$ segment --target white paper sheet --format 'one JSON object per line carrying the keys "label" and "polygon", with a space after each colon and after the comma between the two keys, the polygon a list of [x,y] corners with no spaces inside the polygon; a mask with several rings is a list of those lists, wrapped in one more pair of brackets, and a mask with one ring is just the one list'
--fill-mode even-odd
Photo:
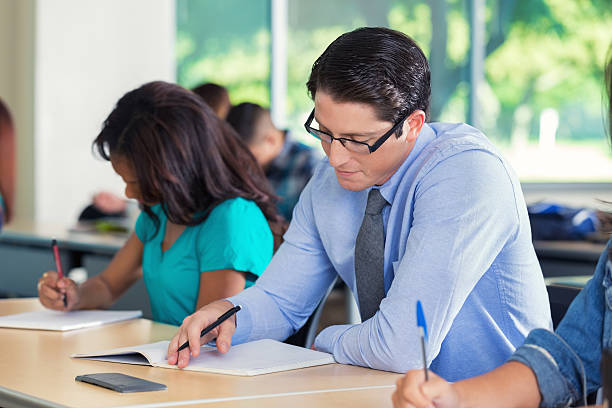
{"label": "white paper sheet", "polygon": [[92,327],[142,317],[142,311],[118,311],[96,310],[83,310],[66,312],[50,310],[42,310],[40,311],[23,313],[4,316],[0,316],[0,327],[7,328],[33,329],[38,330],[65,331]]}
{"label": "white paper sheet", "polygon": [[[188,366],[184,370],[208,372],[233,375],[250,376],[334,363],[334,357],[330,354],[291,345],[268,339],[251,342],[232,346],[227,354],[221,354],[214,348],[206,346],[202,347],[200,356],[191,359]],[[84,354],[75,354],[71,357],[113,362],[135,364],[146,364],[143,360],[126,354],[130,352],[141,354],[149,361],[150,365],[164,368],[177,369],[176,365],[169,365],[165,358],[169,341],[162,341],[154,343]]]}

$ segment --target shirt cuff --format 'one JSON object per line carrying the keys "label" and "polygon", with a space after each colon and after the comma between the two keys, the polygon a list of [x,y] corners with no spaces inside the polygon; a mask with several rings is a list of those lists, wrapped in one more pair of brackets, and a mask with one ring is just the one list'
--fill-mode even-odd
{"label": "shirt cuff", "polygon": [[333,354],[335,360],[340,363],[347,364],[353,364],[346,357],[334,352],[335,347],[342,335],[350,328],[355,325],[333,325],[335,326],[330,326],[321,331],[315,339],[314,345],[316,350]]}
{"label": "shirt cuff", "polygon": [[[581,399],[577,390],[568,379],[567,373],[562,373],[568,369],[573,370],[576,363],[573,356],[569,357],[571,353],[563,343],[558,339],[554,333],[544,329],[536,329],[531,332],[521,347],[516,350],[509,360],[522,363],[529,367],[535,374],[542,399],[540,407],[545,408],[563,406],[568,406]],[[559,361],[559,356],[555,360],[555,356],[563,355],[563,361]],[[570,367],[559,367],[561,365],[570,363]],[[573,361],[566,361],[566,356]],[[577,378],[581,378],[581,372]]]}
{"label": "shirt cuff", "polygon": [[247,342],[252,331],[253,323],[252,315],[250,312],[249,304],[252,304],[247,289],[237,295],[225,299],[235,306],[239,305],[241,307],[240,311],[236,314],[236,330],[232,338],[232,345],[239,344]]}

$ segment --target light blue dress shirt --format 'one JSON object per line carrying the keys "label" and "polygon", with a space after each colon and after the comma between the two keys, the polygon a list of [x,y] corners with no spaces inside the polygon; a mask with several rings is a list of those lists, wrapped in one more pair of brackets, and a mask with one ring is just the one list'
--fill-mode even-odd
{"label": "light blue dress shirt", "polygon": [[[484,135],[466,124],[425,124],[408,158],[385,184],[378,188],[391,205],[382,210],[385,229],[385,255],[384,278],[386,295],[374,317],[360,324],[331,326],[323,330],[314,341],[316,349],[332,353],[337,362],[398,372],[423,367],[416,320],[416,301],[421,299],[428,324],[429,336],[427,345],[428,363],[435,372],[452,381],[481,374],[503,363],[533,328],[552,326],[544,280],[532,245],[526,206],[517,177]],[[334,278],[339,275],[356,296],[354,265],[355,240],[362,221],[369,189],[354,193],[341,187],[326,158],[318,167],[301,196],[283,243],[256,285],[227,300],[242,306],[233,343],[266,338],[284,339],[304,324]]]}

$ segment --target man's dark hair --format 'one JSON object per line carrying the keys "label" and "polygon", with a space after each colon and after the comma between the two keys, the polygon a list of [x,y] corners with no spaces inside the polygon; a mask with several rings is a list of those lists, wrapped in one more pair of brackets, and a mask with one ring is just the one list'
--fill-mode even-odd
{"label": "man's dark hair", "polygon": [[307,86],[310,95],[314,100],[317,90],[322,90],[338,102],[356,102],[371,105],[376,111],[379,119],[395,123],[408,114],[416,110],[422,110],[429,118],[430,84],[430,71],[426,57],[417,44],[408,36],[392,29],[377,27],[365,27],[343,34],[330,44],[320,57],[314,62]]}
{"label": "man's dark hair", "polygon": [[227,115],[226,120],[236,131],[244,142],[248,145],[252,143],[255,135],[255,128],[261,117],[265,114],[266,110],[259,105],[252,103],[246,102],[232,107]]}

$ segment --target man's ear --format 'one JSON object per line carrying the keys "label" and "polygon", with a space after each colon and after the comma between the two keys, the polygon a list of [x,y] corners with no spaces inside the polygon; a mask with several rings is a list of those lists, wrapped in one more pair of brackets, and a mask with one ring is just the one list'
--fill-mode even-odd
{"label": "man's ear", "polygon": [[273,147],[277,144],[277,142],[274,134],[272,133],[274,132],[267,132],[265,135],[263,140],[268,148]]}
{"label": "man's ear", "polygon": [[411,113],[405,121],[404,126],[404,131],[406,135],[406,142],[415,142],[425,122],[426,116],[424,111],[420,110],[416,110]]}

